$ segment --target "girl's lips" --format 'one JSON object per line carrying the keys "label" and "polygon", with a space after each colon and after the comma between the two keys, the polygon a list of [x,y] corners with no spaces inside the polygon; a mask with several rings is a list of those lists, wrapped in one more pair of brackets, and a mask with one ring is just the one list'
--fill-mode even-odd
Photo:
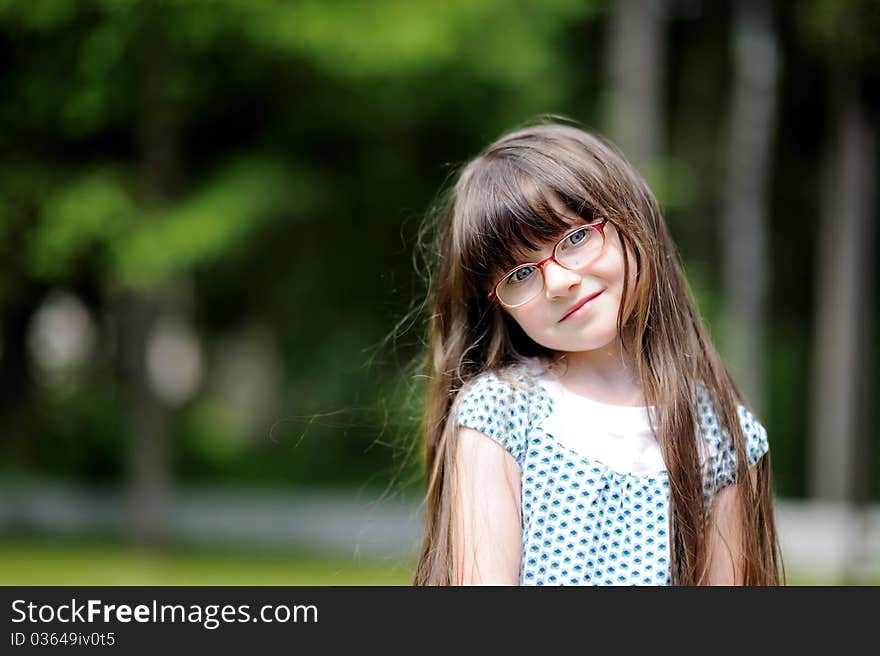
{"label": "girl's lips", "polygon": [[603,290],[579,302],[562,317],[558,322],[561,322],[572,317],[572,316],[579,315],[589,310],[592,305],[592,301],[603,293]]}

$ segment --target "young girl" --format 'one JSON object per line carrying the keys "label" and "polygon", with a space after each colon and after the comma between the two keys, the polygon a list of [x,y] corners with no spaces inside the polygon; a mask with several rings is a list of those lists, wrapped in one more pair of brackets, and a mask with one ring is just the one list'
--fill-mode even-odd
{"label": "young girl", "polygon": [[568,125],[552,124],[526,128],[502,136],[464,167],[449,197],[440,228],[439,258],[432,284],[427,371],[429,384],[424,431],[427,476],[426,529],[414,583],[418,585],[497,584],[548,585],[777,584],[780,561],[774,522],[767,437],[721,361],[694,306],[658,203],[640,175],[609,142]]}

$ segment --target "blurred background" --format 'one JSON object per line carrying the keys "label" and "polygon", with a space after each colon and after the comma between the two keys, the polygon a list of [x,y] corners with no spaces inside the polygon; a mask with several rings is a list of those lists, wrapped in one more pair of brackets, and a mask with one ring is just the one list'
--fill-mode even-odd
{"label": "blurred background", "polygon": [[418,360],[423,341],[424,258],[419,256],[420,227],[458,167],[502,132],[546,112],[563,114],[613,138],[650,182],[661,203],[701,311],[731,370],[769,430],[784,555],[791,583],[880,583],[880,387],[877,374],[877,131],[880,103],[880,1],[610,0],[470,1],[0,0],[0,584],[408,584],[421,531]]}

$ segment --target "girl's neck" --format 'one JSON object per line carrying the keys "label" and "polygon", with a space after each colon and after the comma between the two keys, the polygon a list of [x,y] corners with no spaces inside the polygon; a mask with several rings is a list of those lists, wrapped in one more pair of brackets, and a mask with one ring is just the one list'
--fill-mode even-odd
{"label": "girl's neck", "polygon": [[574,393],[603,403],[626,406],[647,406],[641,386],[635,361],[630,357],[625,355],[620,341],[617,337],[613,342],[602,348],[589,351],[559,353],[555,359],[553,368],[560,383]]}

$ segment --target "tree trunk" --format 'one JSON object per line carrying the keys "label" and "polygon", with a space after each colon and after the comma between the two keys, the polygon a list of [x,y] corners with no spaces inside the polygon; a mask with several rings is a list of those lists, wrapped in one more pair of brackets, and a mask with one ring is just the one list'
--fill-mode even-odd
{"label": "tree trunk", "polygon": [[610,136],[645,177],[650,177],[651,169],[655,164],[661,147],[662,105],[660,95],[663,80],[662,51],[663,23],[662,4],[655,0],[618,0],[612,6],[606,54],[608,68],[610,97],[606,126]]}
{"label": "tree trunk", "polygon": [[123,360],[128,401],[130,406],[130,433],[131,443],[129,451],[130,493],[131,510],[130,519],[131,536],[138,545],[149,547],[161,546],[166,541],[166,518],[170,484],[167,427],[167,412],[151,387],[146,370],[146,352],[147,340],[158,316],[158,308],[155,302],[142,292],[129,291],[116,305],[120,315],[121,355]]}
{"label": "tree trunk", "polygon": [[[132,538],[142,546],[156,546],[166,542],[166,518],[171,485],[168,433],[168,411],[151,386],[146,365],[146,353],[149,336],[165,305],[163,295],[159,290],[126,290],[120,306],[123,312],[120,322],[126,385],[131,406],[131,448],[129,458]],[[141,205],[148,210],[166,205],[176,193],[179,179],[180,152],[178,111],[166,87],[166,74],[173,64],[167,49],[162,46],[162,12],[147,9],[141,53],[142,77],[141,120],[139,136]]]}
{"label": "tree trunk", "polygon": [[832,89],[838,104],[836,125],[827,156],[826,181],[821,221],[815,230],[819,253],[811,414],[811,436],[809,487],[812,496],[819,499],[849,502],[867,500],[869,483],[871,371],[873,292],[873,258],[875,199],[874,195],[876,136],[859,95],[858,84],[852,75]]}
{"label": "tree trunk", "polygon": [[754,407],[764,409],[764,357],[766,298],[768,286],[767,260],[767,202],[766,185],[776,105],[777,67],[777,44],[767,3],[750,0],[740,0],[735,4],[734,33],[734,69],[731,110],[727,142],[727,168],[721,237],[723,302],[721,327],[724,356],[733,376]]}

